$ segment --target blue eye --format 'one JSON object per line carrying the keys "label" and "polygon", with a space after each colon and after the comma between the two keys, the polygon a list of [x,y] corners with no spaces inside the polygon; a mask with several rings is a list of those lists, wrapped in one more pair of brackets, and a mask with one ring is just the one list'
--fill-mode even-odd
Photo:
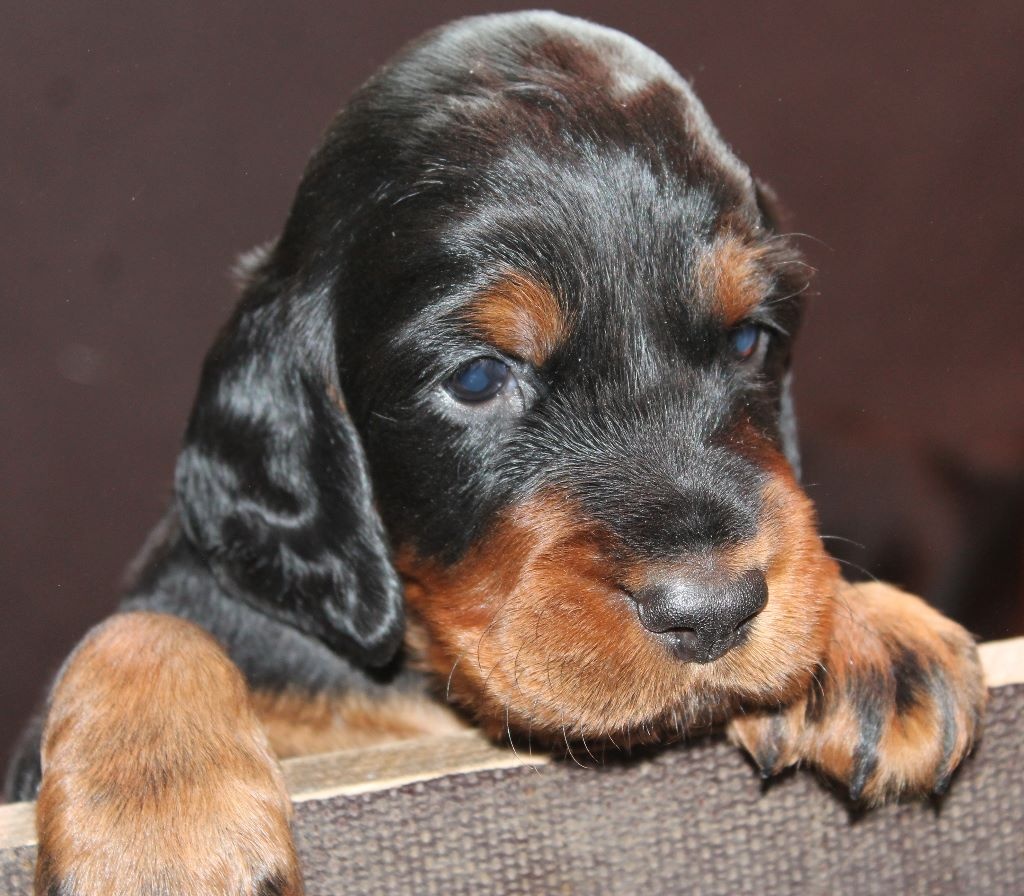
{"label": "blue eye", "polygon": [[505,386],[511,375],[510,367],[500,360],[492,358],[477,358],[463,365],[449,380],[447,385],[450,392],[457,400],[466,403],[480,403],[495,397]]}
{"label": "blue eye", "polygon": [[753,357],[762,343],[765,334],[763,328],[754,324],[745,324],[734,329],[730,335],[730,346],[736,357],[740,360],[747,360]]}

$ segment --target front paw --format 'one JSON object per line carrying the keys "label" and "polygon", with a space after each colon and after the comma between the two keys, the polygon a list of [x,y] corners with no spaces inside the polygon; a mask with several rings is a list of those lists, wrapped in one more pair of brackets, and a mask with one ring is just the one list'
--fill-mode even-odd
{"label": "front paw", "polygon": [[976,648],[970,634],[917,598],[882,584],[843,585],[839,595],[831,644],[803,699],[782,707],[736,716],[730,725],[730,737],[750,753],[766,778],[793,764],[809,764],[847,786],[852,799],[875,803],[906,794],[942,793],[979,734],[986,693]]}
{"label": "front paw", "polygon": [[203,896],[301,896],[302,884],[289,828],[291,805],[279,770],[251,708],[242,676],[212,638],[188,622],[152,613],[119,614],[92,632],[69,660],[53,692],[43,742],[43,776],[36,809],[39,840],[35,892],[55,896],[152,896],[175,893]]}

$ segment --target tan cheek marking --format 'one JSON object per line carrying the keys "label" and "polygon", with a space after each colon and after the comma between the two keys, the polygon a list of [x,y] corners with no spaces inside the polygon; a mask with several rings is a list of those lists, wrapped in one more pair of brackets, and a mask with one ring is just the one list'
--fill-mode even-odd
{"label": "tan cheek marking", "polygon": [[407,581],[407,600],[413,620],[408,645],[449,686],[452,697],[474,713],[480,725],[497,737],[509,724],[542,739],[547,733],[561,737],[562,725],[590,736],[653,718],[681,688],[676,676],[686,672],[643,632],[626,598],[608,583],[611,575],[592,524],[556,495],[547,495],[514,509],[457,565],[444,569],[409,552],[399,552],[399,567]]}
{"label": "tan cheek marking", "polygon": [[727,326],[735,325],[748,316],[764,298],[769,285],[769,278],[763,266],[765,251],[758,247],[752,246],[733,235],[718,236],[702,253],[697,263],[697,285],[701,294]]}
{"label": "tan cheek marking", "polygon": [[513,274],[505,278],[474,301],[468,310],[466,317],[470,325],[479,332],[480,336],[502,351],[514,356],[524,358],[539,367],[552,355],[564,338],[566,329],[566,322],[557,300],[550,290],[525,275]]}
{"label": "tan cheek marking", "polygon": [[339,750],[372,746],[420,737],[455,733],[467,727],[452,711],[425,696],[398,694],[372,697],[361,693],[338,695],[256,691],[252,696],[253,706],[275,753],[279,758],[309,755]]}

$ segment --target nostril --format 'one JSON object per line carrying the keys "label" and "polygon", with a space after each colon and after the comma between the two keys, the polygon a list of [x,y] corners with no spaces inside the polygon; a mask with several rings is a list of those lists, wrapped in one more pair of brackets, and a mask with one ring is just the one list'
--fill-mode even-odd
{"label": "nostril", "polygon": [[731,623],[734,630],[738,630],[764,609],[768,598],[768,589],[764,574],[759,570],[754,569],[733,580],[726,586],[724,598],[725,614]]}
{"label": "nostril", "polygon": [[700,638],[695,631],[684,629],[675,629],[662,633],[669,648],[676,657],[684,662],[707,661],[704,657],[709,656]]}

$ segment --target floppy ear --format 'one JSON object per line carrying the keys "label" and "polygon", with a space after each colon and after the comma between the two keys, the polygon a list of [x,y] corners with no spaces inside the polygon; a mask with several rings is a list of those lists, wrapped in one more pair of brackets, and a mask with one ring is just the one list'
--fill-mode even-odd
{"label": "floppy ear", "polygon": [[175,473],[176,498],[185,535],[208,563],[221,586],[254,607],[318,638],[330,647],[365,665],[382,666],[392,659],[400,645],[403,622],[402,590],[374,502],[365,457],[338,390],[333,316],[325,290],[294,295],[272,277],[257,275],[205,361],[199,391]]}

